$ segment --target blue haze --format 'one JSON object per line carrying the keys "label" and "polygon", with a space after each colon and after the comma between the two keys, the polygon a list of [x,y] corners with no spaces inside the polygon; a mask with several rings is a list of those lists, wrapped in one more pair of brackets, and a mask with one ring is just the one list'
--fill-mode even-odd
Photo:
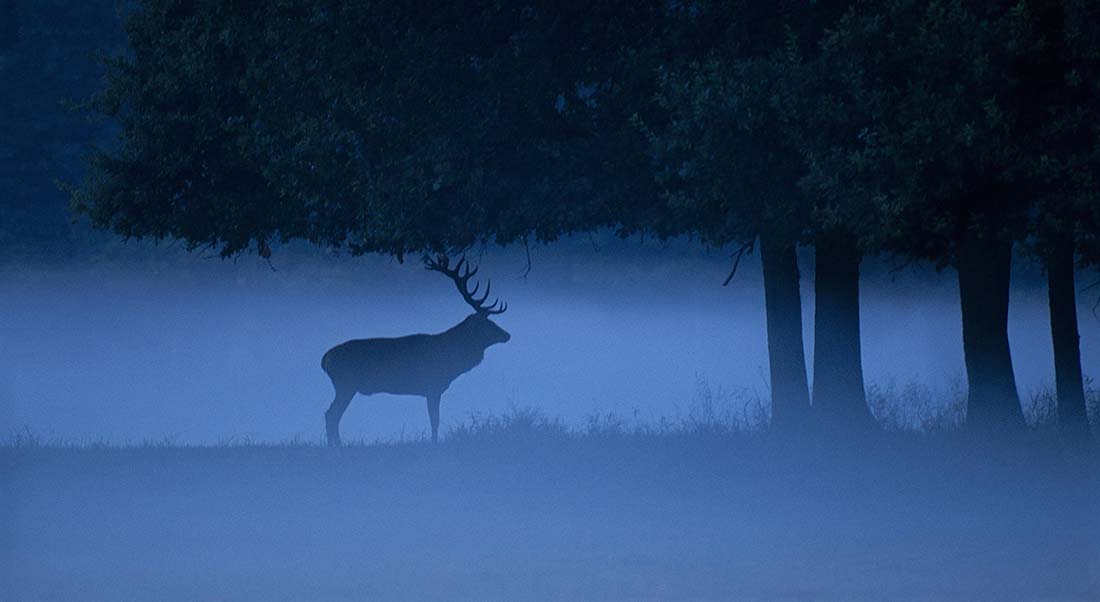
{"label": "blue haze", "polygon": [[[333,393],[318,361],[326,349],[347,339],[442,331],[462,319],[468,310],[447,280],[418,266],[377,257],[341,258],[286,252],[274,256],[275,271],[253,255],[230,261],[194,257],[3,268],[0,297],[0,436],[29,432],[48,440],[125,443],[167,439],[178,443],[319,440],[323,431],[322,413]],[[497,321],[514,335],[510,343],[491,348],[482,364],[456,381],[443,398],[443,432],[472,413],[502,413],[513,407],[529,407],[578,425],[592,414],[612,412],[642,422],[684,416],[701,402],[716,402],[740,413],[746,400],[768,398],[763,292],[757,256],[749,257],[729,287],[719,286],[729,269],[727,255],[684,242],[665,245],[601,239],[598,252],[584,240],[533,249],[533,268],[526,277],[523,250],[488,250],[481,270],[511,309]],[[894,271],[885,259],[866,263],[862,299],[864,364],[868,385],[924,383],[937,404],[956,399],[965,386],[955,275],[920,266]],[[1025,402],[1054,381],[1045,287],[1038,269],[1019,261],[1011,302],[1010,334],[1019,388]],[[347,440],[399,439],[420,436],[428,426],[423,399],[382,396],[356,398],[342,423]],[[1093,299],[1083,292],[1078,303],[1085,374],[1100,375],[1100,322],[1090,310]],[[812,255],[802,256],[806,353],[812,354]]]}

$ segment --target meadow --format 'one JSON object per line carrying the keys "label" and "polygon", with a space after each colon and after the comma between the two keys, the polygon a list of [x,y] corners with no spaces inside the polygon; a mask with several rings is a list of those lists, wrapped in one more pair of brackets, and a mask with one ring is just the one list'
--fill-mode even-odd
{"label": "meadow", "polygon": [[426,600],[1062,600],[1096,600],[1100,595],[1099,454],[1061,445],[1040,429],[1009,446],[969,444],[964,432],[890,433],[867,437],[775,439],[708,415],[644,425],[610,415],[596,416],[579,428],[525,409],[502,415],[470,416],[433,445],[419,436],[332,449],[301,440],[277,445],[236,441],[216,446],[186,446],[167,441],[124,446],[90,442],[68,444],[23,434],[0,449],[0,578],[5,601]]}

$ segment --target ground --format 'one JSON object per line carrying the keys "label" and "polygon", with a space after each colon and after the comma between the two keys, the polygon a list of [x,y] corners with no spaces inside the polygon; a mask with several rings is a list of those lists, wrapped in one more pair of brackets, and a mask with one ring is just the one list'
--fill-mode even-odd
{"label": "ground", "polygon": [[704,429],[628,432],[614,428],[578,433],[527,415],[451,431],[439,446],[420,441],[328,449],[317,445],[141,446],[53,445],[23,440],[0,448],[0,600],[23,601],[124,601],[579,600],[991,600],[1100,600],[1099,469],[1097,453],[1066,448],[1039,436],[1005,447],[965,445],[965,435],[779,440],[764,436]]}

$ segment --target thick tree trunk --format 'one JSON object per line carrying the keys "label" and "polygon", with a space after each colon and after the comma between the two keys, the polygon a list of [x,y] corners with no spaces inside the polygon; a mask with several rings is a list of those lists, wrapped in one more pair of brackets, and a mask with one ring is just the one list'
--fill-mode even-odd
{"label": "thick tree trunk", "polygon": [[875,424],[867,405],[861,358],[859,284],[861,253],[850,237],[839,232],[820,236],[817,241],[815,266],[815,289],[813,409],[816,417],[831,428],[866,430]]}
{"label": "thick tree trunk", "polygon": [[1008,306],[1012,249],[1011,243],[974,239],[970,239],[961,244],[957,264],[961,303],[964,351],[968,383],[968,427],[986,433],[1011,431],[1023,428],[1024,422],[1014,376],[1007,331]]}
{"label": "thick tree trunk", "polygon": [[1074,250],[1071,243],[1064,243],[1054,250],[1048,258],[1047,268],[1049,303],[1055,367],[1055,375],[1059,425],[1065,432],[1076,435],[1087,435],[1088,427],[1080,354],[1079,335],[1076,308],[1074,273]]}
{"label": "thick tree trunk", "polygon": [[799,430],[807,426],[810,407],[803,339],[798,265],[794,243],[773,241],[762,235],[761,240],[761,254],[763,269],[772,403],[772,430],[785,431]]}

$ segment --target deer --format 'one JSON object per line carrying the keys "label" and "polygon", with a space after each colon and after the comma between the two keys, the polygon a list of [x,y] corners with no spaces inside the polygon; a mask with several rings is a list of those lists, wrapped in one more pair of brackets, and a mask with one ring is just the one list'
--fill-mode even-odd
{"label": "deer", "polygon": [[340,420],[356,394],[367,396],[378,393],[419,396],[426,399],[431,428],[431,442],[438,442],[441,397],[455,380],[481,363],[489,346],[509,342],[511,335],[491,320],[491,316],[502,314],[507,310],[507,304],[497,299],[487,305],[492,284],[487,279],[484,293],[478,298],[479,280],[470,291],[469,280],[476,275],[478,267],[471,267],[463,256],[452,269],[448,256],[440,255],[437,259],[426,257],[424,263],[427,270],[441,273],[453,281],[463,300],[475,311],[452,328],[436,334],[416,334],[393,338],[373,338],[349,340],[328,350],[322,357],[321,367],[329,377],[335,390],[334,399],[325,413],[327,443],[331,446],[341,446],[339,428]]}

